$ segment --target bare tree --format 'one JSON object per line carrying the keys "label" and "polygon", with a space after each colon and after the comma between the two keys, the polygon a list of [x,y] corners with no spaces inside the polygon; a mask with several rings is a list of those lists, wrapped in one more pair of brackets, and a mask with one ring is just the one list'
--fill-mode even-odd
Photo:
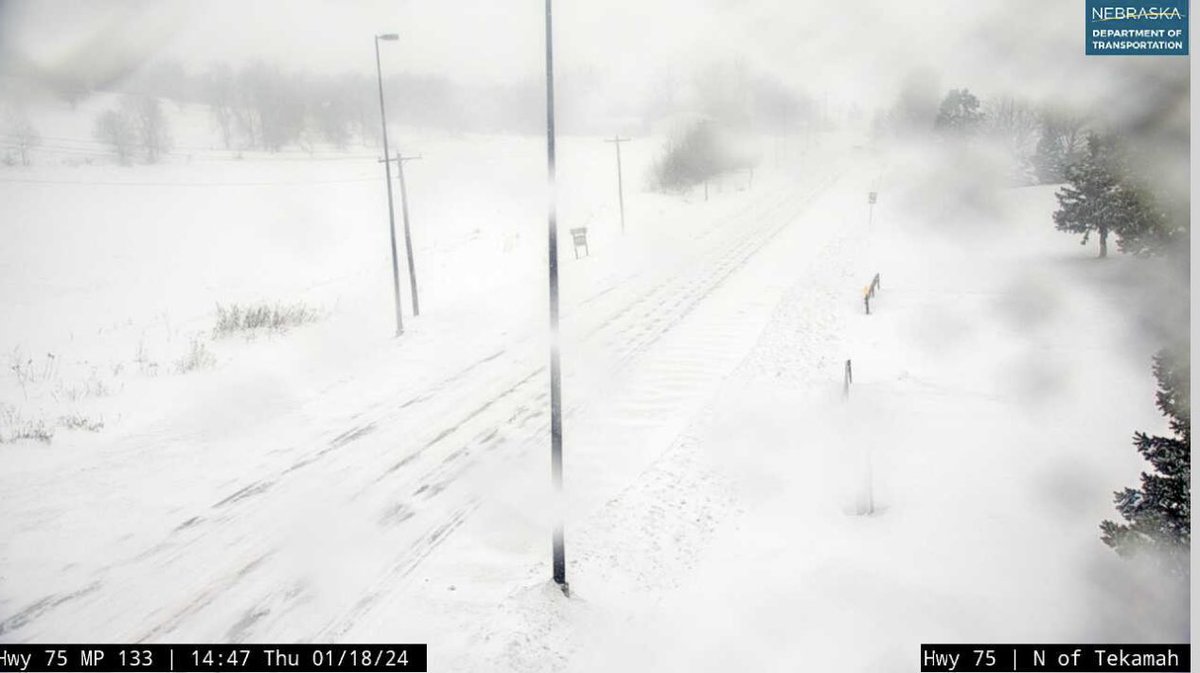
{"label": "bare tree", "polygon": [[1035,107],[1024,101],[1011,97],[1003,97],[989,100],[985,105],[985,117],[988,132],[1005,146],[1015,157],[1024,157],[1033,150],[1032,146],[1041,126],[1039,114]]}
{"label": "bare tree", "polygon": [[297,141],[305,122],[305,107],[302,95],[304,84],[301,76],[288,76],[277,67],[256,63],[242,69],[238,77],[241,114],[251,131],[252,144],[269,151],[279,151],[283,146]]}
{"label": "bare tree", "polygon": [[96,119],[94,133],[96,138],[111,147],[119,163],[123,165],[129,164],[136,141],[136,133],[130,118],[117,109],[110,109],[101,113]]}
{"label": "bare tree", "polygon": [[1063,181],[1067,167],[1079,159],[1086,149],[1086,139],[1087,119],[1055,108],[1047,108],[1041,113],[1042,134],[1037,144],[1034,163],[1038,178],[1043,183],[1057,183]]}
{"label": "bare tree", "polygon": [[147,96],[141,97],[127,97],[122,103],[122,111],[130,120],[136,135],[137,143],[145,153],[145,158],[148,163],[156,163],[170,150],[171,142],[167,122],[159,99]]}
{"label": "bare tree", "polygon": [[204,96],[212,111],[213,117],[217,124],[225,149],[232,149],[233,145],[236,116],[235,108],[236,102],[235,79],[232,69],[226,64],[220,64],[212,68],[205,79]]}
{"label": "bare tree", "polygon": [[354,85],[359,82],[350,76],[344,75],[336,78],[327,78],[316,81],[309,87],[310,97],[307,105],[309,117],[307,123],[313,126],[323,139],[332,144],[339,150],[344,150],[349,144],[352,134],[352,127],[355,121],[355,94]]}
{"label": "bare tree", "polygon": [[41,145],[41,137],[26,115],[20,112],[10,110],[5,116],[4,139],[16,154],[22,166],[27,166],[31,164],[30,154],[32,150]]}

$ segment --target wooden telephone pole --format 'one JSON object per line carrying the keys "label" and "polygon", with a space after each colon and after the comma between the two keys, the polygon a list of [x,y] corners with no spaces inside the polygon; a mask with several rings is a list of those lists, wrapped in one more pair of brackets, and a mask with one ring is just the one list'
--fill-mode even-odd
{"label": "wooden telephone pole", "polygon": [[410,279],[414,317],[419,315],[420,309],[412,243],[411,238],[404,167],[405,161],[419,160],[422,156],[404,157],[398,152],[396,157],[401,193],[403,224],[408,268]]}
{"label": "wooden telephone pole", "polygon": [[404,168],[404,162],[421,159],[421,156],[406,157],[397,152],[396,157],[385,160],[379,160],[379,162],[396,162],[398,169],[398,178],[401,192],[402,214],[408,271],[410,278],[414,317],[419,315],[419,299],[410,229]]}
{"label": "wooden telephone pole", "polygon": [[618,192],[620,212],[621,232],[625,233],[625,219],[623,203],[623,183],[620,144],[625,142],[629,142],[630,138],[621,138],[615,134],[614,138],[605,140],[604,142],[613,143],[616,151],[616,159],[618,183]]}

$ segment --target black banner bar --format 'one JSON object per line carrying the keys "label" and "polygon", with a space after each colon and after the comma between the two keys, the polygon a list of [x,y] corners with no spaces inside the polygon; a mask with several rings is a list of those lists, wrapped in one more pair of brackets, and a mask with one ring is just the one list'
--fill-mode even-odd
{"label": "black banner bar", "polygon": [[93,673],[194,673],[222,671],[275,673],[309,671],[316,672],[425,672],[427,668],[427,644],[291,644],[269,645],[163,644],[143,645],[83,644],[0,644],[0,673],[42,673],[67,671]]}
{"label": "black banner bar", "polygon": [[1190,673],[1190,645],[1186,644],[974,644],[921,644],[920,664],[922,673],[945,672],[986,672],[1031,673],[1052,672],[1075,673],[1124,673],[1143,672]]}

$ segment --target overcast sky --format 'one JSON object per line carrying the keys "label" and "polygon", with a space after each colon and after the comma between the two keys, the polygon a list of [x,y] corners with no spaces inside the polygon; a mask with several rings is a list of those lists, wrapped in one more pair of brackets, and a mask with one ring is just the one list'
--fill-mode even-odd
{"label": "overcast sky", "polygon": [[[913,65],[936,65],[949,85],[981,80],[1014,81],[1034,67],[1044,70],[1049,56],[1055,64],[1082,66],[1083,2],[911,0],[902,4],[883,0],[847,3],[759,0],[561,0],[556,8],[556,47],[563,69],[592,69],[614,77],[638,79],[652,71],[676,71],[711,60],[738,59],[817,89],[843,91],[887,86]],[[542,3],[537,0],[153,0],[6,0],[0,3],[0,38],[6,48],[50,68],[71,63],[85,52],[105,48],[118,50],[132,58],[174,57],[199,68],[218,60],[237,62],[258,58],[315,70],[371,70],[371,34],[398,31],[403,40],[385,49],[388,67],[443,74],[462,81],[514,81],[538,76],[542,63]]]}
{"label": "overcast sky", "polygon": [[[556,57],[561,73],[584,72],[599,76],[615,96],[626,90],[638,97],[667,78],[692,78],[710,62],[740,62],[819,98],[827,94],[833,103],[854,99],[872,105],[893,101],[899,82],[910,68],[925,66],[937,70],[942,88],[966,86],[985,96],[1013,92],[1037,99],[1047,94],[1085,99],[1110,95],[1129,84],[1129,69],[1153,70],[1164,60],[1084,57],[1084,3],[1080,0],[861,0],[851,3],[803,0],[562,0],[556,4]],[[383,48],[386,70],[436,74],[465,83],[508,83],[541,78],[544,58],[542,1],[533,0],[0,0],[0,58],[25,58],[50,71],[83,67],[124,67],[171,57],[198,71],[219,60],[236,64],[256,59],[307,70],[373,72],[372,34],[397,31],[402,39]],[[1176,58],[1165,65],[1186,68],[1186,59]]]}

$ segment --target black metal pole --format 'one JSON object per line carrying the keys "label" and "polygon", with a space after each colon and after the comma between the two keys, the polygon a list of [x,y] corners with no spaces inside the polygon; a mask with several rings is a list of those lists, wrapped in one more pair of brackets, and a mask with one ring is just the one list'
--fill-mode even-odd
{"label": "black metal pole", "polygon": [[383,90],[379,46],[379,37],[375,36],[374,42],[376,56],[381,117],[385,172],[385,177],[387,188],[390,242],[391,246],[394,296],[397,330],[397,336],[403,334],[403,328],[402,307],[399,286],[399,277],[392,188],[386,125],[387,124]]}
{"label": "black metal pole", "polygon": [[562,507],[563,475],[561,397],[561,371],[559,345],[559,297],[557,243],[555,133],[552,22],[552,0],[546,0],[545,7],[547,142],[549,201],[548,220],[548,248],[550,336],[551,430],[551,456],[552,478],[556,505],[559,509],[553,532],[553,577],[566,596],[570,594],[566,576],[564,521]]}
{"label": "black metal pole", "polygon": [[409,158],[402,157],[398,151],[396,160],[398,167],[399,179],[401,194],[404,234],[406,248],[408,269],[412,294],[412,300],[414,316],[419,316],[419,300],[409,222],[404,169],[404,161]]}

